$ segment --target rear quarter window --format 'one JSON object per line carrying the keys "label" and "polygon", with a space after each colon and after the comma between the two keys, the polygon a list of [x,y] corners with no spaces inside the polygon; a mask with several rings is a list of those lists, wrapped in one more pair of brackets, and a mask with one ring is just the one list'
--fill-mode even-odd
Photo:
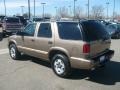
{"label": "rear quarter window", "polygon": [[58,30],[59,36],[61,39],[68,40],[81,40],[82,36],[81,38],[81,31],[79,25],[79,23],[69,22],[59,22],[57,24],[58,26]]}

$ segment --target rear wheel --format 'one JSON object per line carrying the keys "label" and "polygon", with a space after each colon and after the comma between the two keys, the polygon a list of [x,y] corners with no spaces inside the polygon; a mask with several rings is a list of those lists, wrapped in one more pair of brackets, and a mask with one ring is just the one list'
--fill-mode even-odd
{"label": "rear wheel", "polygon": [[66,56],[62,54],[57,54],[53,56],[51,63],[52,68],[56,75],[60,76],[61,77],[66,77],[70,75],[71,69],[69,61],[67,57],[68,56]]}
{"label": "rear wheel", "polygon": [[9,53],[11,57],[11,58],[15,60],[20,59],[21,55],[21,54],[18,50],[15,44],[10,44],[9,47]]}

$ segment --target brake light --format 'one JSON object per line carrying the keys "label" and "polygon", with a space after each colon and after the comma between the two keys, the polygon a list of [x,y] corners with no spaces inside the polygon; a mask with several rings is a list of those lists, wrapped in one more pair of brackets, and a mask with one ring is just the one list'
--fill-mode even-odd
{"label": "brake light", "polygon": [[90,44],[84,44],[83,47],[83,53],[90,53]]}

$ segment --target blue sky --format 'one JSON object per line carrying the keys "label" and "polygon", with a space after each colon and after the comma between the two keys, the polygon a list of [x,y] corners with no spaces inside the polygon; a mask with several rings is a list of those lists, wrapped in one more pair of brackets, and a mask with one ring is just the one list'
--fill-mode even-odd
{"label": "blue sky", "polygon": [[[41,15],[42,13],[42,8],[41,3],[44,2],[46,3],[45,8],[45,12],[47,13],[51,13],[49,14],[55,15],[56,11],[55,7],[64,7],[64,6],[68,8],[70,5],[72,10],[73,10],[73,1],[75,0],[36,0],[36,15]],[[28,12],[27,3],[28,0],[6,0],[7,11],[7,15],[13,15],[17,13],[21,14],[21,7],[19,6],[25,6],[24,8],[24,12]],[[105,14],[106,16],[106,2],[108,1],[110,2],[109,7],[109,16],[112,15],[113,9],[113,2],[114,0],[95,0],[90,0],[90,10],[92,6],[97,5],[102,5],[104,8]],[[76,2],[76,6],[80,6],[83,10],[85,14],[86,12],[86,5],[88,0],[77,0]],[[119,15],[120,13],[120,0],[116,0],[114,1],[116,1],[116,6],[115,10]],[[4,14],[4,6],[3,4],[4,0],[0,0],[0,14]],[[33,13],[33,4],[34,6],[33,1],[35,0],[30,0],[31,2],[31,13]]]}

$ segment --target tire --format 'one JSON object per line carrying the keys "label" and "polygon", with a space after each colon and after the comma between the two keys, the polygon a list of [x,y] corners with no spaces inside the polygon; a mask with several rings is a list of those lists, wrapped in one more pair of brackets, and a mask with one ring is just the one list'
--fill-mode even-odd
{"label": "tire", "polygon": [[12,59],[16,60],[20,59],[21,55],[21,54],[18,50],[15,44],[10,44],[9,47],[9,53]]}
{"label": "tire", "polygon": [[63,77],[64,78],[69,76],[71,71],[71,69],[69,61],[67,57],[68,56],[66,56],[62,54],[57,54],[55,55],[54,55],[51,62],[51,66],[55,74],[59,76],[59,77]]}
{"label": "tire", "polygon": [[3,37],[3,35],[1,31],[0,33],[0,41],[2,41]]}

